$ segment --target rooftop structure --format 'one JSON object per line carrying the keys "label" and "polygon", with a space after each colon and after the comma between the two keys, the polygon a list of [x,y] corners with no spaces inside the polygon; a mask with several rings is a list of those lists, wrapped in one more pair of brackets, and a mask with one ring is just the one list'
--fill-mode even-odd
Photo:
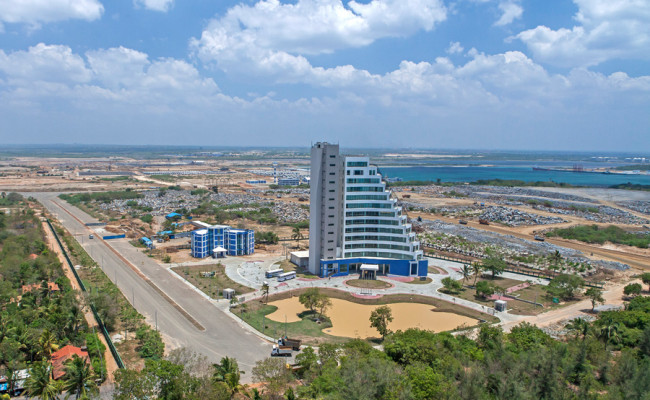
{"label": "rooftop structure", "polygon": [[86,364],[90,362],[88,354],[86,351],[81,350],[81,348],[70,345],[68,345],[55,352],[51,354],[51,361],[53,370],[52,374],[54,379],[57,380],[61,378],[65,375],[65,362],[71,359],[76,355],[86,360]]}

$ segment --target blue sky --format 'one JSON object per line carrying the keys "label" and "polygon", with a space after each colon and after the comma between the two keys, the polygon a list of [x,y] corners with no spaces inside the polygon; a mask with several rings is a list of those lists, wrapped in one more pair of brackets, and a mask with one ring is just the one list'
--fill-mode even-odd
{"label": "blue sky", "polygon": [[650,2],[646,0],[563,0],[541,1],[513,0],[245,0],[240,2],[196,0],[0,0],[0,143],[67,143],[308,146],[313,140],[331,140],[350,147],[451,148],[650,151]]}

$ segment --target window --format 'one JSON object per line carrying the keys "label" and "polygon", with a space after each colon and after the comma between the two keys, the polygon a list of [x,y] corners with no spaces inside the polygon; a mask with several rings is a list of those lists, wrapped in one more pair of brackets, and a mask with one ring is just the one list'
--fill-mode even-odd
{"label": "window", "polygon": [[331,155],[328,157],[332,158],[336,158],[336,155]]}
{"label": "window", "polygon": [[332,201],[336,200],[334,199],[336,198],[330,198],[327,200]]}
{"label": "window", "polygon": [[333,206],[331,206],[328,208],[333,210],[335,207]]}
{"label": "window", "polygon": [[334,191],[335,193],[335,189],[330,189],[329,192],[333,193]]}
{"label": "window", "polygon": [[334,224],[333,223],[329,223],[328,226],[334,226]]}
{"label": "window", "polygon": [[334,218],[334,215],[328,215],[329,218]]}
{"label": "window", "polygon": [[354,174],[355,176],[359,176],[363,175],[363,170],[354,170]]}
{"label": "window", "polygon": [[329,184],[335,184],[335,181],[329,181]]}
{"label": "window", "polygon": [[335,175],[335,172],[330,172],[329,175]]}
{"label": "window", "polygon": [[337,165],[335,164],[329,164],[330,167],[334,167]]}
{"label": "window", "polygon": [[333,243],[333,240],[328,240],[328,243]]}
{"label": "window", "polygon": [[345,171],[348,173],[346,173],[349,177],[350,173],[350,170]]}
{"label": "window", "polygon": [[368,163],[364,161],[359,161],[355,162],[349,161],[351,162],[347,162],[347,166],[350,167],[364,167],[368,166]]}

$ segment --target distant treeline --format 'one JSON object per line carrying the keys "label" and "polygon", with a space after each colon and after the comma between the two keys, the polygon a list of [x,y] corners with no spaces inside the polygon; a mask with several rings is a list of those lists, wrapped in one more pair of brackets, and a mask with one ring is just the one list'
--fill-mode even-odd
{"label": "distant treeline", "polygon": [[616,189],[635,190],[650,191],[650,185],[637,184],[633,184],[629,182],[624,184],[619,184],[610,186],[610,188]]}
{"label": "distant treeline", "polygon": [[[510,187],[521,186],[546,187],[578,187],[567,183],[548,181],[541,181],[529,182],[521,180],[488,179],[490,180],[479,180],[468,183],[471,185],[494,186],[506,186]],[[409,181],[391,182],[387,183],[387,187],[419,186],[423,186],[435,184],[442,186],[454,186],[463,184],[463,182],[443,182],[439,180],[435,181],[429,181],[413,180]]]}
{"label": "distant treeline", "polygon": [[114,191],[90,193],[64,194],[59,195],[60,198],[73,205],[81,203],[86,203],[94,200],[99,202],[108,203],[114,200],[127,200],[145,197],[140,193],[129,190],[125,191]]}
{"label": "distant treeline", "polygon": [[635,165],[631,165],[619,166],[614,169],[618,170],[630,171],[637,170],[650,170],[650,164],[637,164]]}

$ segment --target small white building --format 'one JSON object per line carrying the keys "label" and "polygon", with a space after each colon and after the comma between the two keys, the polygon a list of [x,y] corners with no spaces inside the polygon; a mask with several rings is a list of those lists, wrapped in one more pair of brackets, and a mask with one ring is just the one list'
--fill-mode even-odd
{"label": "small white building", "polygon": [[309,257],[309,252],[310,251],[306,250],[305,251],[301,251],[291,252],[290,255],[290,261],[299,267],[306,268],[308,267]]}

